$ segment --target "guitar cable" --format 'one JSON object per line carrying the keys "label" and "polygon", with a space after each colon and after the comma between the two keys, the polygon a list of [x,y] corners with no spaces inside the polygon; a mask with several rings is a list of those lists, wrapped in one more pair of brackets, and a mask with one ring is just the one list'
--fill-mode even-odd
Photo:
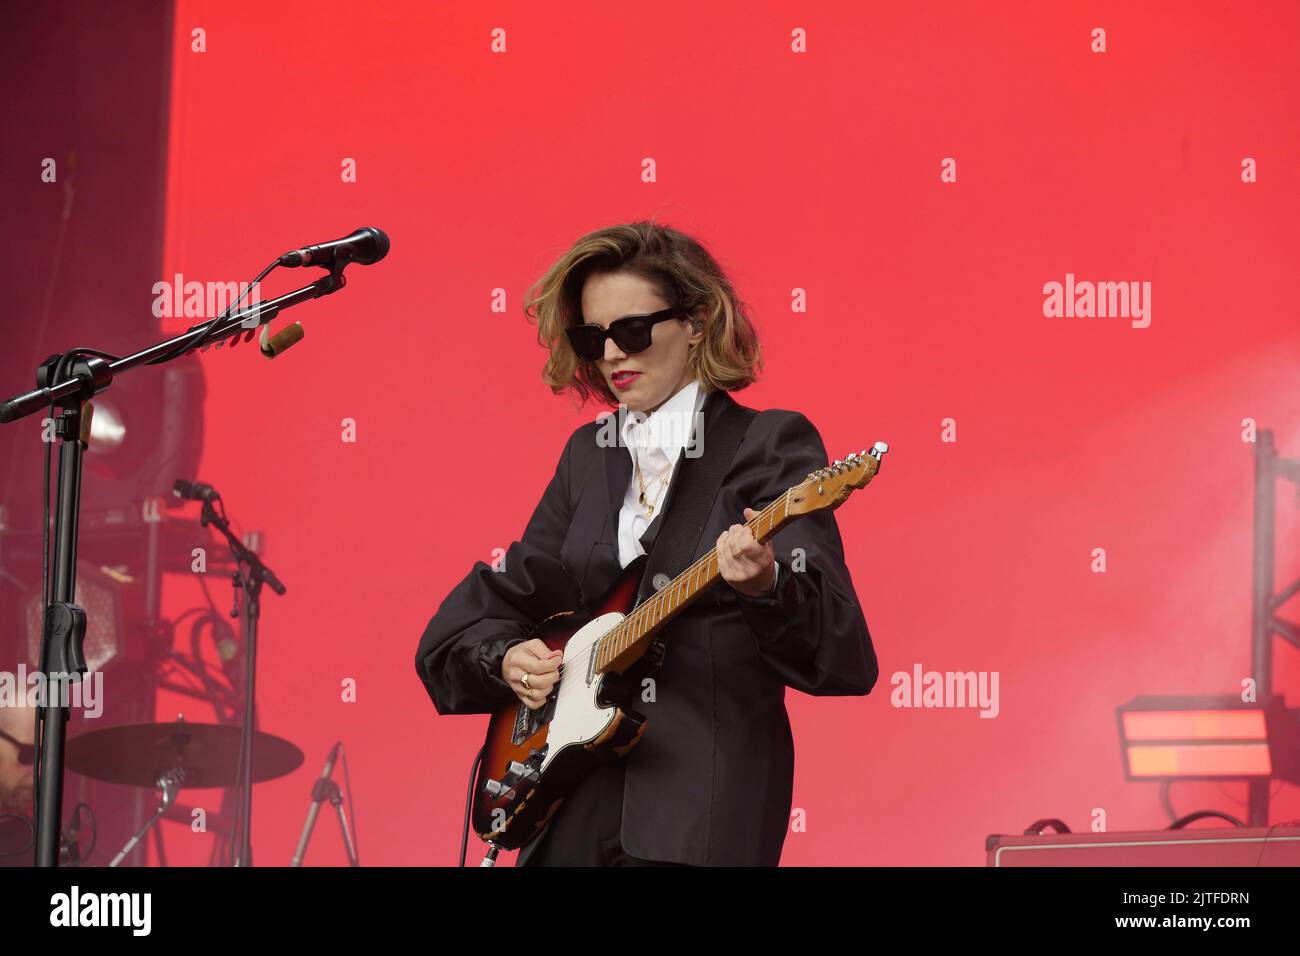
{"label": "guitar cable", "polygon": [[476,753],[468,783],[458,867],[464,868],[466,859],[474,786],[479,768],[484,758],[486,747],[485,743]]}

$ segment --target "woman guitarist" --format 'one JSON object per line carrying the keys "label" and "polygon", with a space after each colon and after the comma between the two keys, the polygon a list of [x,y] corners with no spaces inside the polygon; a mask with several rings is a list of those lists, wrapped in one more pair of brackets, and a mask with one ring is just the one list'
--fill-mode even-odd
{"label": "woman guitarist", "polygon": [[[542,377],[557,395],[568,389],[611,406],[625,406],[614,442],[607,422],[593,422],[574,431],[520,541],[511,545],[499,570],[480,561],[442,603],[421,637],[416,667],[439,714],[489,713],[516,698],[530,709],[541,708],[557,681],[559,655],[528,635],[535,624],[558,611],[597,607],[624,567],[651,548],[672,498],[682,457],[697,453],[732,393],[753,382],[761,365],[758,339],[728,279],[701,244],[672,228],[640,221],[584,235],[533,288],[525,311],[550,353]],[[754,414],[714,499],[697,554],[716,546],[722,580],[667,626],[661,666],[636,687],[636,710],[649,721],[641,741],[623,757],[585,778],[539,835],[521,849],[516,865],[777,865],[791,810],[794,754],[784,695],[787,686],[811,695],[865,695],[879,676],[875,651],[844,560],[838,528],[830,509],[791,523],[762,545],[742,522],[828,461],[818,430],[799,412],[771,409]]]}

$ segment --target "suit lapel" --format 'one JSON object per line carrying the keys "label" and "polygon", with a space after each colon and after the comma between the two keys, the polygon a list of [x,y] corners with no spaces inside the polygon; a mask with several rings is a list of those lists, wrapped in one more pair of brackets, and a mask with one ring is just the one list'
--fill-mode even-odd
{"label": "suit lapel", "polygon": [[622,426],[624,422],[626,409],[621,405],[617,411],[616,443],[603,448],[608,495],[608,505],[604,530],[604,540],[617,543],[618,517],[622,503],[633,475],[633,466],[628,448],[622,444]]}
{"label": "suit lapel", "polygon": [[[593,543],[581,584],[583,602],[592,608],[602,599],[623,571],[618,559],[618,523],[623,501],[633,476],[633,466],[628,448],[620,443],[600,446],[599,453],[604,456],[603,466],[606,484],[607,502],[598,538]],[[645,551],[649,553],[663,524],[663,516],[671,506],[681,482],[684,458],[679,458],[659,512],[640,540]],[[693,453],[701,453],[710,424],[716,420],[726,406],[735,403],[727,392],[720,390],[706,394],[701,410],[703,420],[701,433],[697,436]],[[624,409],[618,409],[619,423],[624,419]],[[615,433],[621,443],[621,429]]]}
{"label": "suit lapel", "polygon": [[[615,554],[619,537],[619,512],[623,507],[623,498],[628,494],[628,486],[632,480],[632,456],[621,442],[624,409],[619,407],[619,445],[604,447],[604,474],[610,498],[604,529],[607,541],[615,541]],[[677,458],[663,503],[650,526],[641,535],[641,545],[648,555],[663,524],[663,515],[672,505],[672,500],[681,484],[682,461],[686,449],[682,449],[681,457]],[[710,426],[728,405],[735,405],[735,400],[721,388],[706,394],[701,411],[703,421],[700,434],[695,437],[695,449],[703,454],[703,442]]]}

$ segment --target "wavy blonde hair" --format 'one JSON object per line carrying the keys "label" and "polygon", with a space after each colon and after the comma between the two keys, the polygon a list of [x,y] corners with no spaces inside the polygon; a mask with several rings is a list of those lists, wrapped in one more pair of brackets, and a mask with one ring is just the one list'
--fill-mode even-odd
{"label": "wavy blonde hair", "polygon": [[524,310],[526,318],[538,326],[538,341],[550,352],[541,376],[556,395],[572,389],[583,403],[593,396],[613,407],[619,402],[594,363],[582,361],[573,350],[564,331],[569,324],[582,324],[581,293],[588,276],[600,273],[631,272],[651,282],[669,305],[704,323],[704,338],[690,353],[689,362],[704,391],[739,390],[754,382],[762,368],[761,348],[746,307],[713,257],[698,241],[670,227],[643,221],[603,228],[584,235],[530,288]]}

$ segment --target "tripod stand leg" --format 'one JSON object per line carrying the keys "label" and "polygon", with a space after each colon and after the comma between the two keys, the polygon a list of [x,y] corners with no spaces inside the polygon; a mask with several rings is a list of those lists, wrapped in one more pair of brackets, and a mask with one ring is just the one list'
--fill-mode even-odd
{"label": "tripod stand leg", "polygon": [[138,832],[133,835],[107,866],[111,868],[116,868],[135,848],[150,829],[160,820],[166,809],[166,805],[161,805]]}
{"label": "tripod stand leg", "polygon": [[360,865],[356,849],[343,805],[342,797],[336,784],[331,799],[337,814],[345,848],[349,861],[349,865],[355,867]]}
{"label": "tripod stand leg", "polygon": [[320,806],[320,801],[314,798],[310,806],[299,841],[290,865],[292,867],[300,867],[315,825]]}
{"label": "tripod stand leg", "polygon": [[[109,863],[108,867],[115,868],[133,851],[148,831],[158,823],[166,812],[174,803],[181,784],[181,771],[170,771],[161,775],[157,784],[162,793],[158,808],[146,823],[129,839],[127,843]],[[160,860],[163,860],[161,839],[159,845]]]}

